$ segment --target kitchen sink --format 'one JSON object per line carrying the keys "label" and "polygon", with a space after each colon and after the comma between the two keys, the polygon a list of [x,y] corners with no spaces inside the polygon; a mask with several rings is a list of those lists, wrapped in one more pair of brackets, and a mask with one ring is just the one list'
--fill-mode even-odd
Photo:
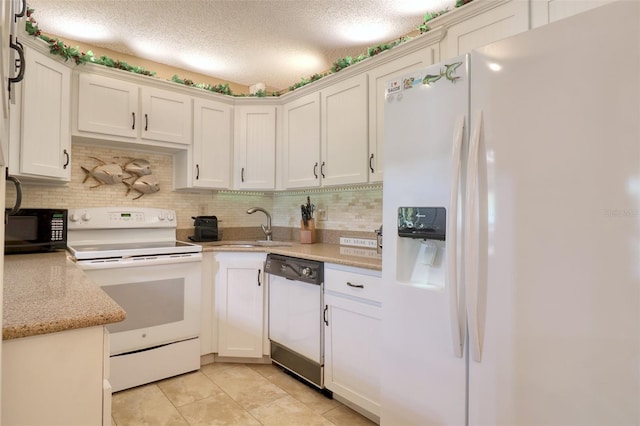
{"label": "kitchen sink", "polygon": [[256,247],[273,247],[292,246],[292,242],[280,241],[254,240],[252,241],[236,241],[233,240],[229,241],[219,241],[207,243],[208,246],[223,247],[251,248]]}

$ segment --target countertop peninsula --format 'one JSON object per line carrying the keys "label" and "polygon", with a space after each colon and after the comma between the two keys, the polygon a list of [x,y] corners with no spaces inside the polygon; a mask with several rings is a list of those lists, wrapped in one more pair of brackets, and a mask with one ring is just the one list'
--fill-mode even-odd
{"label": "countertop peninsula", "polygon": [[114,301],[93,281],[68,258],[66,252],[60,251],[54,253],[6,255],[4,259],[3,331],[3,340],[12,339],[113,323],[125,320],[126,312]]}

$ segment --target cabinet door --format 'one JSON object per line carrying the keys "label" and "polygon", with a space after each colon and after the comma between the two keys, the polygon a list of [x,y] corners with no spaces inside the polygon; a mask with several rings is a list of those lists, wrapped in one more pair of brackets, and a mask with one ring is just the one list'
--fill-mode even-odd
{"label": "cabinet door", "polygon": [[124,81],[86,73],[79,73],[78,111],[78,130],[133,138],[137,137],[141,121],[138,111],[138,86]]}
{"label": "cabinet door", "polygon": [[235,169],[234,173],[236,189],[275,189],[275,153],[276,131],[276,106],[236,106],[235,111]]}
{"label": "cabinet door", "polygon": [[532,28],[535,28],[592,9],[614,1],[615,0],[584,0],[580,1],[570,0],[537,0],[531,3],[531,20]]}
{"label": "cabinet door", "polygon": [[325,327],[325,386],[337,394],[376,415],[380,416],[380,373],[381,369],[380,356],[380,330],[381,308],[377,305],[333,295],[325,292],[325,302],[328,312]]}
{"label": "cabinet door", "polygon": [[[471,50],[525,31],[529,30],[529,1],[512,0],[507,2],[503,2],[492,9],[486,10],[482,13],[473,15],[464,20],[449,27],[446,36],[441,43],[442,58],[445,60],[471,51]],[[471,8],[478,7],[484,7],[486,3],[471,4]]]}
{"label": "cabinet door", "polygon": [[320,92],[315,92],[284,105],[283,128],[284,162],[284,188],[293,188],[320,186]]}
{"label": "cabinet door", "polygon": [[322,129],[321,133],[322,143],[320,172],[323,185],[336,185],[360,183],[365,183],[368,179],[368,128],[367,121],[368,117],[367,108],[367,75],[363,74],[338,83],[322,91]]}
{"label": "cabinet door", "polygon": [[21,140],[19,152],[19,173],[49,178],[60,178],[68,181],[70,177],[70,148],[71,144],[70,123],[70,93],[71,71],[67,66],[37,51],[25,46],[25,77],[22,84],[23,88],[21,104],[22,123],[21,130]]}
{"label": "cabinet door", "polygon": [[178,143],[187,145],[191,143],[191,129],[192,125],[191,110],[192,97],[164,90],[141,86],[142,123],[140,123],[141,129],[141,138],[169,142]]}
{"label": "cabinet door", "polygon": [[264,278],[262,261],[256,261],[254,257],[244,258],[238,255],[235,260],[226,260],[220,262],[218,274],[216,278],[216,304],[218,320],[218,352],[219,356],[261,358],[263,346],[263,286]]}
{"label": "cabinet door", "polygon": [[369,88],[369,158],[368,162],[369,172],[369,182],[381,182],[383,178],[384,124],[384,112],[386,85],[388,81],[395,77],[408,73],[413,70],[431,65],[438,58],[439,48],[437,43],[432,46],[396,59],[369,71],[369,78],[368,82]]}
{"label": "cabinet door", "polygon": [[201,99],[194,99],[194,135],[193,186],[205,188],[230,188],[230,182],[232,158],[232,138],[231,117],[232,106],[218,102]]}

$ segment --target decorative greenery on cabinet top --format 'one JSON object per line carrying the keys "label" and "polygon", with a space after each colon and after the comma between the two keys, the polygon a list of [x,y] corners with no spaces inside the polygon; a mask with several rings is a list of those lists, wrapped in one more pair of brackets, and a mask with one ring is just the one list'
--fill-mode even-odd
{"label": "decorative greenery on cabinet top", "polygon": [[[123,61],[113,59],[106,56],[95,57],[92,51],[83,52],[77,47],[71,47],[57,38],[52,38],[42,34],[36,21],[33,17],[34,9],[27,7],[27,17],[25,28],[27,33],[48,43],[50,54],[61,56],[66,61],[72,59],[77,65],[89,62],[138,74],[154,77],[157,73],[138,66],[133,66]],[[335,61],[329,71],[322,73],[316,73],[290,86],[288,91],[292,91],[371,57],[390,49],[411,39],[407,36],[388,43],[384,43],[368,48],[367,52],[355,57],[348,56]],[[181,79],[178,75],[174,75],[171,81],[181,84],[231,96],[246,96],[263,97],[267,96],[267,92],[262,90],[250,95],[232,93],[228,83],[215,85],[200,83],[196,83],[189,79]],[[422,34],[429,31],[428,22],[452,10],[448,8],[437,12],[427,12],[424,16],[422,24],[415,28]],[[471,2],[473,0],[456,0],[455,9]],[[279,96],[287,91],[281,91],[270,94],[274,96]]]}

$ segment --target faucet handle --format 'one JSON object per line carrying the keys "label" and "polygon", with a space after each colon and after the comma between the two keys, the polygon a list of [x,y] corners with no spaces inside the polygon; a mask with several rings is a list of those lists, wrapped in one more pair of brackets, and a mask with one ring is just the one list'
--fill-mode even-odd
{"label": "faucet handle", "polygon": [[269,228],[268,228],[263,224],[262,223],[261,227],[263,231],[265,234],[267,240],[269,241],[271,240],[272,230]]}

